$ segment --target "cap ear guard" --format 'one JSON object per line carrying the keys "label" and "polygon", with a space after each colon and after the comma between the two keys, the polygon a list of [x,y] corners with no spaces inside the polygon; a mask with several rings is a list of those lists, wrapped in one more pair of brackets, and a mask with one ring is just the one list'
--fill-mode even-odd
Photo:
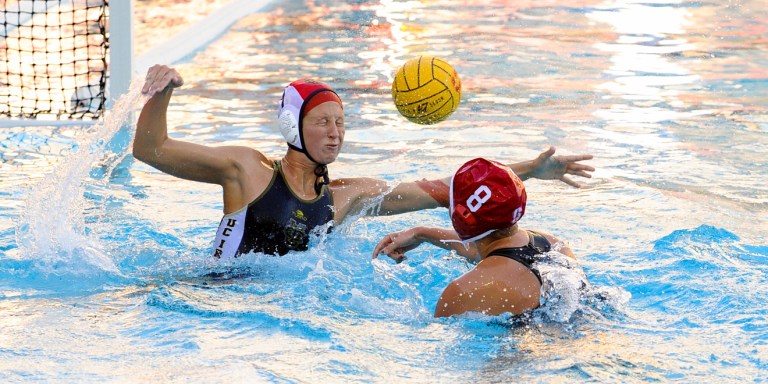
{"label": "cap ear guard", "polygon": [[293,112],[288,109],[283,110],[279,117],[280,126],[280,130],[283,136],[286,140],[289,146],[298,147],[296,148],[301,149],[301,143],[297,121],[298,120]]}
{"label": "cap ear guard", "polygon": [[299,124],[300,109],[303,103],[303,100],[295,88],[291,86],[287,86],[284,91],[281,102],[281,107],[279,113],[279,121],[281,133],[290,147],[303,152],[304,151]]}

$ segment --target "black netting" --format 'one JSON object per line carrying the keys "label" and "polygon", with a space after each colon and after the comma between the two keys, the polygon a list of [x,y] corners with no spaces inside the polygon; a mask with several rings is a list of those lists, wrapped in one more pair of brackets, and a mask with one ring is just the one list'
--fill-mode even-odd
{"label": "black netting", "polygon": [[0,18],[0,117],[36,118],[50,116],[60,119],[97,119],[102,116],[106,98],[108,38],[107,34],[108,0],[0,0],[2,7]]}

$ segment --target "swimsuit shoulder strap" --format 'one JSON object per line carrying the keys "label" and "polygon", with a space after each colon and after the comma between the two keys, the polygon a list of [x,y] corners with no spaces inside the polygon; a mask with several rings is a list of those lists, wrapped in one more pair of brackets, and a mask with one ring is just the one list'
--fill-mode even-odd
{"label": "swimsuit shoulder strap", "polygon": [[280,159],[274,159],[272,163],[273,171],[279,173],[281,177],[285,178],[284,177],[281,161]]}
{"label": "swimsuit shoulder strap", "polygon": [[528,247],[532,248],[538,253],[545,253],[551,251],[551,244],[545,236],[540,233],[533,231],[527,231],[529,236],[529,242]]}

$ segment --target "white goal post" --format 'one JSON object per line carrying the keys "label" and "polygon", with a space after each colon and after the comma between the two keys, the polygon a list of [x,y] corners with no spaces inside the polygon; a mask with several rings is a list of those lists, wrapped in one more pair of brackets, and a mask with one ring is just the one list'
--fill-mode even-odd
{"label": "white goal post", "polygon": [[107,108],[109,108],[116,98],[127,92],[133,76],[134,63],[133,34],[133,0],[114,0],[110,3],[109,16],[109,85]]}

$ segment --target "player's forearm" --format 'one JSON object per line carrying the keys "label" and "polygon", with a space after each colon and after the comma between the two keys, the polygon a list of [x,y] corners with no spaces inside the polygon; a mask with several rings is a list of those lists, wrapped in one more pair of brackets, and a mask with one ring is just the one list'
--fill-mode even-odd
{"label": "player's forearm", "polygon": [[151,164],[157,160],[161,154],[161,148],[167,139],[167,109],[173,90],[169,87],[163,91],[156,94],[148,101],[142,109],[137,123],[136,134],[133,146],[133,153],[134,157],[140,160]]}
{"label": "player's forearm", "polygon": [[377,213],[380,215],[392,215],[416,211],[441,207],[447,207],[447,192],[446,195],[446,203],[444,204],[436,198],[436,195],[423,187],[421,183],[432,183],[425,180],[418,182],[413,182],[401,183],[384,195],[382,202]]}
{"label": "player's forearm", "polygon": [[534,169],[533,160],[527,160],[529,161],[524,161],[516,163],[508,164],[506,165],[522,180],[526,180],[532,177]]}
{"label": "player's forearm", "polygon": [[465,245],[461,243],[458,234],[452,229],[447,228],[425,227],[419,227],[416,232],[415,237],[422,242],[426,242],[445,249],[454,251],[458,254],[472,261],[479,261],[480,256],[476,246],[473,244],[469,244]]}

